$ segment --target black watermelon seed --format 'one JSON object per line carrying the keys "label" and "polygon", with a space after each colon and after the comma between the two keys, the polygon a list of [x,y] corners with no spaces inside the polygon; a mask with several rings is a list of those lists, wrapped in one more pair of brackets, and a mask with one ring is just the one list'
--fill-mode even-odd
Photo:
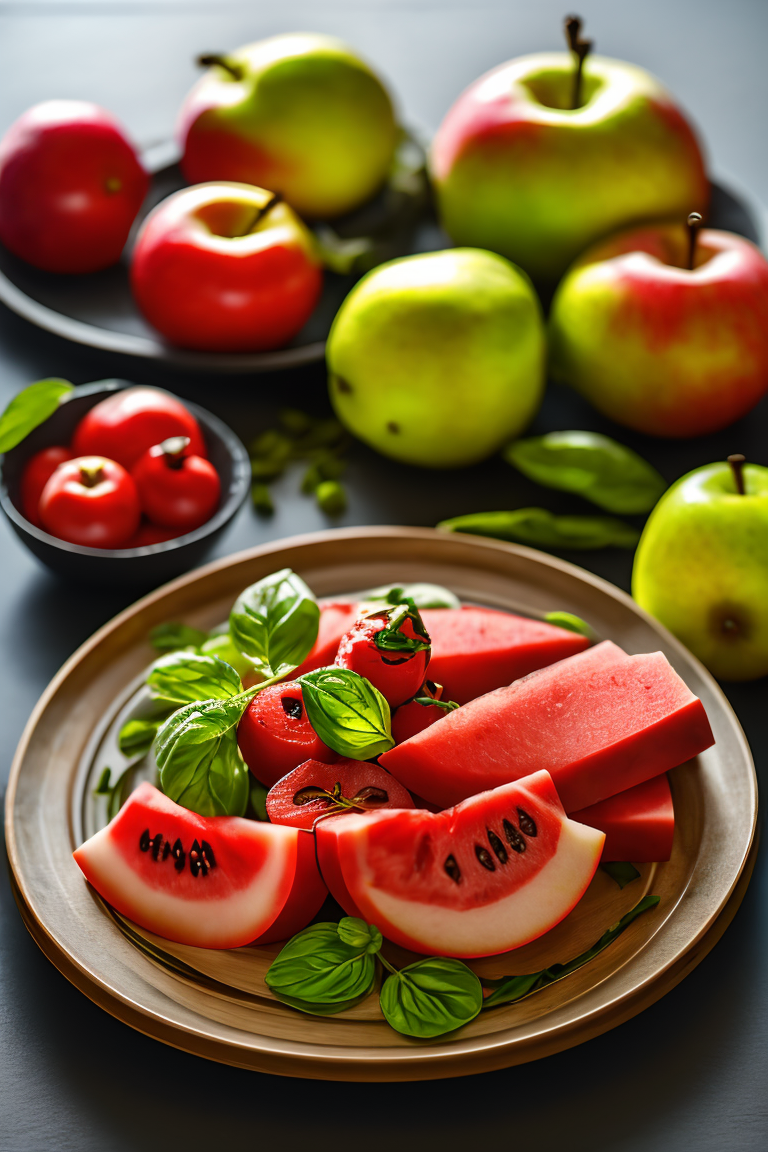
{"label": "black watermelon seed", "polygon": [[484,846],[475,844],[475,854],[480,864],[489,871],[495,871],[495,865],[491,856],[487,849]]}
{"label": "black watermelon seed", "polygon": [[151,842],[149,831],[149,829],[145,829],[141,835],[139,841],[139,847],[142,852],[146,852],[149,850]]}
{"label": "black watermelon seed", "polygon": [[173,846],[172,851],[174,859],[174,866],[176,871],[179,872],[183,871],[185,865],[186,857],[181,840],[178,837]]}
{"label": "black watermelon seed", "polygon": [[189,852],[189,861],[190,871],[194,878],[198,876],[202,866],[201,855],[201,847],[196,837]]}
{"label": "black watermelon seed", "polygon": [[517,812],[519,820],[520,830],[527,836],[532,838],[537,836],[537,827],[531,816],[518,806]]}
{"label": "black watermelon seed", "polygon": [[506,838],[511,848],[517,853],[523,853],[526,849],[526,844],[524,839],[520,833],[510,821],[505,818],[503,821],[503,827]]}
{"label": "black watermelon seed", "polygon": [[216,862],[213,850],[210,844],[205,840],[203,840],[201,846],[203,856],[210,868],[216,867]]}
{"label": "black watermelon seed", "polygon": [[301,720],[303,713],[302,701],[294,697],[286,696],[281,697],[281,704],[286,715],[294,719]]}
{"label": "black watermelon seed", "polygon": [[447,874],[456,884],[460,883],[462,878],[460,869],[454,857],[451,853],[446,859],[444,863],[444,869]]}
{"label": "black watermelon seed", "polygon": [[171,849],[170,842],[166,840],[164,843],[162,853],[162,860],[165,861],[168,857],[170,853]]}
{"label": "black watermelon seed", "polygon": [[502,865],[506,864],[508,860],[508,854],[500,838],[491,830],[487,828],[487,833],[490,844],[497,858]]}
{"label": "black watermelon seed", "polygon": [[157,833],[152,840],[152,857],[156,862],[158,859],[163,840],[162,833]]}

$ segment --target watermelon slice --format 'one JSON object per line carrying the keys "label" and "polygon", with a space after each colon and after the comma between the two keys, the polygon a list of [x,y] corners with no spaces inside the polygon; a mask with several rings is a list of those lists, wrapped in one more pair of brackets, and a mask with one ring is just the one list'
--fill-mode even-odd
{"label": "watermelon slice", "polygon": [[573,819],[604,832],[606,836],[602,857],[603,862],[628,861],[637,863],[668,860],[671,854],[674,834],[674,811],[670,787],[666,774],[662,774],[591,806],[573,813]]}
{"label": "watermelon slice", "polygon": [[[234,948],[253,941],[282,938],[304,927],[319,909],[327,893],[317,871],[312,834],[296,829],[233,817],[203,817],[176,804],[149,783],[140,784],[114,819],[74,851],[74,857],[87,880],[113,908],[148,930],[175,942],[213,948]],[[281,936],[271,935],[270,929],[279,925]]]}
{"label": "watermelon slice", "polygon": [[346,911],[376,925],[391,941],[417,952],[467,958],[494,954],[516,948],[540,936],[561,921],[582,897],[599,863],[604,834],[566,817],[548,772],[540,772],[472,798],[438,814],[416,809],[334,817],[316,825],[318,856],[331,893]]}
{"label": "watermelon slice", "polygon": [[380,757],[380,763],[414,793],[442,807],[542,769],[550,771],[566,812],[575,812],[655,776],[695,756],[715,741],[703,706],[660,653],[628,656],[610,642],[605,642],[464,705]]}
{"label": "watermelon slice", "polygon": [[443,699],[464,703],[532,672],[583,650],[589,646],[589,640],[583,636],[549,624],[490,608],[464,606],[457,609],[424,609],[421,614],[431,640],[432,651],[428,674],[430,678],[443,686]]}
{"label": "watermelon slice", "polygon": [[322,667],[333,665],[341,639],[357,619],[359,608],[357,603],[326,601],[320,601],[320,619],[317,639],[314,646],[304,661],[293,673],[294,680],[304,674]]}

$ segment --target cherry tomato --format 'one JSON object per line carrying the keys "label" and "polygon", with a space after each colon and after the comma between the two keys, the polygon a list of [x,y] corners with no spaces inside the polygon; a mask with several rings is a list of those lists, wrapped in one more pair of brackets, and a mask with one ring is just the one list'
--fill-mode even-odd
{"label": "cherry tomato", "polygon": [[386,698],[391,707],[396,707],[415,695],[424,681],[431,650],[429,638],[417,609],[407,604],[401,604],[361,617],[341,639],[335,662],[338,666],[348,668],[367,678]]}
{"label": "cherry tomato", "polygon": [[311,759],[332,763],[338,756],[322,742],[311,726],[304,709],[301,685],[295,681],[275,685],[265,689],[252,699],[238,726],[238,743],[244,759],[255,777],[270,788],[280,779],[299,765]]}
{"label": "cherry tomato", "polygon": [[148,177],[120,124],[107,112],[95,104],[70,100],[50,100],[30,108],[8,130],[0,143],[0,239],[11,251],[39,268],[58,273],[87,273],[117,263],[148,186]]}
{"label": "cherry tomato", "polygon": [[271,822],[312,829],[317,818],[332,813],[374,811],[386,808],[414,808],[413,799],[405,787],[379,765],[344,758],[330,764],[316,760],[308,760],[281,779],[269,791],[266,801],[267,813]]}
{"label": "cherry tomato", "polygon": [[182,534],[180,531],[159,526],[143,518],[137,530],[124,547],[131,548],[146,547],[175,538]]}
{"label": "cherry tomato", "polygon": [[129,473],[119,464],[103,457],[88,456],[75,458],[60,465],[47,482],[40,499],[39,512],[43,527],[54,536],[78,545],[108,549],[125,548],[139,525],[140,507],[135,483]]}
{"label": "cherry tomato", "polygon": [[178,399],[163,390],[147,387],[136,387],[118,391],[97,404],[85,415],[76,428],[72,442],[73,455],[102,455],[114,460],[129,470],[148,449],[170,437],[185,436],[190,439],[190,451],[196,455],[206,457],[207,453],[201,431],[195,418]]}
{"label": "cherry tomato", "polygon": [[167,439],[151,448],[141,456],[131,471],[138,490],[142,508],[146,516],[160,526],[175,528],[181,532],[190,531],[204,524],[218,507],[221,490],[220,480],[214,466],[207,460],[190,452],[188,437],[179,436]]}
{"label": "cherry tomato", "polygon": [[39,503],[42,492],[48,480],[59,465],[72,458],[72,453],[68,448],[61,446],[52,446],[36,453],[28,460],[23,470],[20,485],[20,498],[21,510],[28,521],[37,527],[41,526],[39,515]]}
{"label": "cherry tomato", "polygon": [[[414,698],[398,707],[392,716],[391,727],[393,739],[398,744],[423,731],[456,707],[455,703],[442,701],[442,686],[427,680]],[[426,703],[430,700],[434,700],[434,703]]]}

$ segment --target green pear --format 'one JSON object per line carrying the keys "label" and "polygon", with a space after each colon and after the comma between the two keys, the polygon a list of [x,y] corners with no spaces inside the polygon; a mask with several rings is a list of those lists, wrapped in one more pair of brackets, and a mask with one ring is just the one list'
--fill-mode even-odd
{"label": "green pear", "polygon": [[649,518],[636,552],[631,588],[637,603],[673,632],[719,679],[748,680],[768,674],[768,468],[755,465],[743,466],[743,456],[698,468],[679,479],[662,497]]}
{"label": "green pear", "polygon": [[465,248],[415,255],[385,263],[367,274],[346,297],[334,321],[327,344],[330,396],[338,417],[353,434],[377,450],[402,462],[436,468],[460,467],[480,461],[521,433],[538,410],[544,390],[545,338],[541,307],[527,275],[506,259],[484,250]]}

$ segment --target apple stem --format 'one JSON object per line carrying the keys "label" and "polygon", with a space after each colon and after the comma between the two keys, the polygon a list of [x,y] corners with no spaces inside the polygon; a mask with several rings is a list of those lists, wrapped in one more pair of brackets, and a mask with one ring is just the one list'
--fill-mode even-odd
{"label": "apple stem", "polygon": [[742,496],[745,495],[745,490],[743,472],[743,466],[745,462],[745,456],[741,454],[733,454],[728,456],[727,461],[731,468],[734,478],[737,493]]}
{"label": "apple stem", "polygon": [[275,206],[283,201],[282,193],[276,192],[271,195],[269,200],[259,209],[249,227],[248,232],[252,232],[255,227]]}
{"label": "apple stem", "polygon": [[687,269],[693,270],[695,266],[696,249],[698,234],[702,224],[703,218],[701,214],[697,212],[691,212],[687,218],[688,236],[689,240]]}
{"label": "apple stem", "polygon": [[229,73],[233,79],[239,81],[243,79],[244,73],[244,67],[232,61],[223,55],[213,54],[204,54],[197,57],[196,62],[200,67],[211,67],[216,66],[220,67]]}
{"label": "apple stem", "polygon": [[162,450],[165,462],[167,466],[175,470],[181,470],[184,460],[184,454],[191,442],[189,437],[183,436],[177,436],[168,438],[161,442],[160,446]]}
{"label": "apple stem", "polygon": [[571,104],[571,109],[576,109],[582,106],[582,82],[584,61],[593,47],[593,40],[581,40],[582,19],[577,16],[567,16],[564,22],[565,34],[570,49],[576,58],[576,65],[574,74]]}

